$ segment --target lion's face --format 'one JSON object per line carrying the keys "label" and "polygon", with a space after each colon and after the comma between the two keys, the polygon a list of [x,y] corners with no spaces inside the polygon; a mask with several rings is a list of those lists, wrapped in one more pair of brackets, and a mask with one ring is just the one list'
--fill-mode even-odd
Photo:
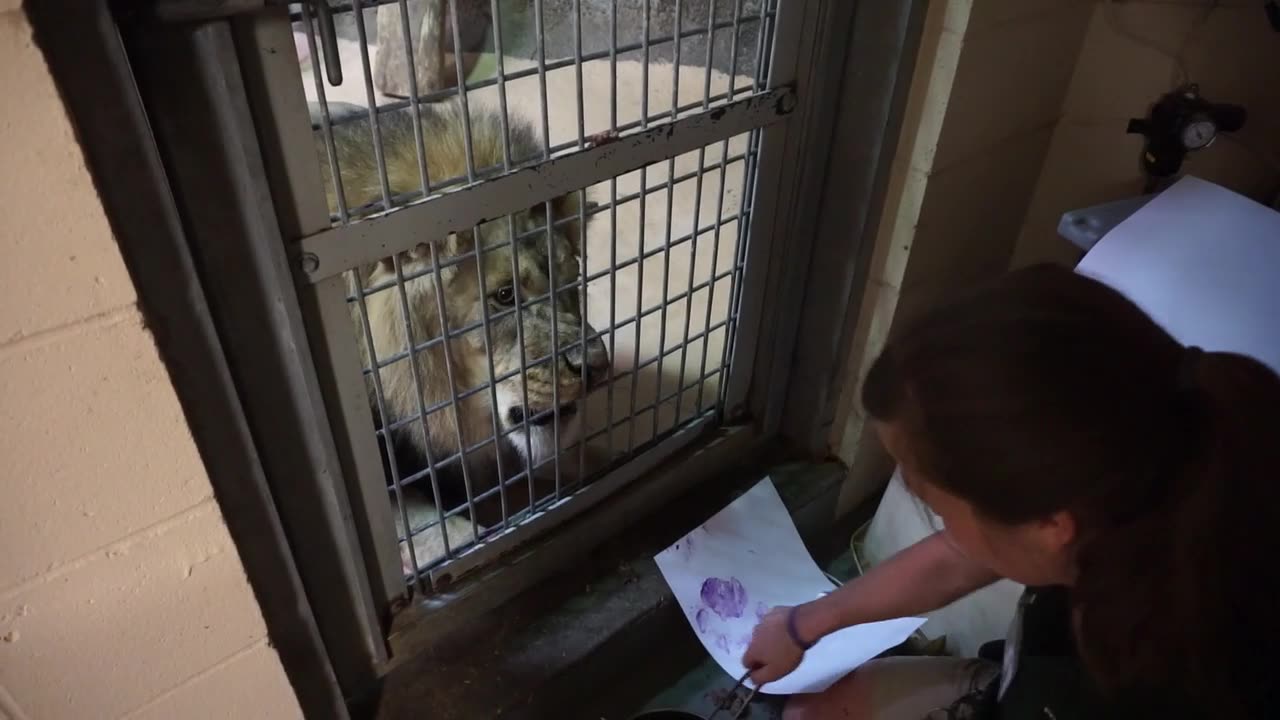
{"label": "lion's face", "polygon": [[[553,454],[558,434],[560,447],[569,448],[579,437],[579,400],[606,380],[610,360],[605,345],[582,316],[580,272],[576,222],[557,225],[548,239],[543,214],[533,210],[480,225],[478,242],[474,231],[452,235],[436,255],[450,334],[450,359],[458,393],[487,386],[490,376],[488,348],[491,352],[497,407],[492,408],[500,430],[513,430],[507,440],[523,455],[526,451],[525,426],[528,430],[528,447],[533,463],[541,463]],[[415,307],[436,306],[435,288],[429,277],[407,283]],[[431,271],[430,254],[417,253],[402,268],[407,275]],[[460,413],[473,413],[491,405],[488,389],[472,395],[473,402],[460,402]],[[473,428],[473,434],[491,435],[492,419],[485,413],[483,418],[462,417],[462,424]],[[478,247],[483,250],[478,257],[464,257]],[[560,290],[552,299],[552,279]],[[487,309],[488,349],[484,329]],[[517,237],[513,258],[512,229]],[[575,211],[576,205],[555,212]]]}

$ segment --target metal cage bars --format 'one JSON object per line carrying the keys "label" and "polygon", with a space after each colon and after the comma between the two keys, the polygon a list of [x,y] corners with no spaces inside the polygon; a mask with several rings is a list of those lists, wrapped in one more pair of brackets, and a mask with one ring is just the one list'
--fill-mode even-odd
{"label": "metal cage bars", "polygon": [[[476,324],[454,331],[442,320],[442,335],[419,346],[414,340],[405,288],[406,277],[398,255],[392,255],[396,278],[393,284],[397,289],[408,348],[380,362],[376,357],[368,327],[368,311],[363,299],[377,289],[357,287],[357,303],[370,353],[371,367],[364,368],[364,374],[377,376],[382,367],[408,358],[419,400],[416,417],[394,420],[387,415],[380,379],[372,383],[382,427],[379,431],[387,451],[391,483],[403,528],[400,539],[406,542],[411,566],[410,582],[417,583],[420,564],[414,550],[413,535],[435,525],[439,526],[444,553],[443,561],[451,560],[455,549],[449,539],[445,522],[450,517],[475,507],[475,502],[496,492],[501,497],[502,515],[501,532],[509,528],[511,517],[507,509],[506,492],[509,486],[522,481],[528,481],[530,494],[529,513],[537,512],[539,503],[533,485],[533,474],[541,466],[530,464],[528,424],[538,418],[528,412],[527,398],[521,426],[503,431],[499,429],[496,416],[496,383],[514,376],[514,372],[499,376],[494,372],[489,324],[492,320],[486,305],[479,324],[484,333],[489,375],[486,384],[460,392],[454,380],[448,348],[450,337],[474,330]],[[724,188],[728,184],[729,136],[725,136],[722,142],[719,175],[720,182],[716,221],[712,227],[704,229],[699,227],[703,178],[705,171],[706,144],[698,147],[698,166],[696,171],[678,179],[675,173],[675,154],[669,154],[666,182],[656,187],[649,187],[646,178],[647,165],[640,165],[641,187],[638,196],[642,219],[648,194],[665,190],[667,196],[666,235],[661,249],[646,253],[641,219],[642,235],[637,256],[622,263],[635,263],[642,275],[645,259],[659,253],[663,255],[662,302],[655,308],[645,309],[639,295],[643,288],[643,278],[639,278],[636,315],[622,326],[634,322],[637,338],[633,369],[628,373],[632,378],[629,422],[628,454],[635,451],[634,433],[638,416],[649,411],[653,412],[651,436],[657,438],[659,431],[660,409],[666,400],[674,399],[676,404],[674,423],[679,426],[685,391],[695,389],[698,397],[694,407],[701,411],[705,380],[725,372],[731,356],[731,330],[736,317],[732,306],[727,317],[713,327],[711,320],[716,286],[721,279],[730,278],[729,296],[736,299],[738,292],[737,283],[741,277],[741,240],[745,237],[749,212],[746,199],[754,176],[750,153],[740,156],[744,163],[739,213],[728,219],[724,213]],[[391,450],[392,436],[398,428],[416,421],[426,440],[428,414],[442,410],[452,407],[458,452],[437,461],[427,449],[427,468],[410,478],[402,477]],[[683,108],[679,102],[680,42],[675,42],[676,58],[672,66],[671,104],[668,117],[673,124],[678,120],[682,110],[697,109],[705,114],[722,97],[727,104],[734,101],[742,0],[735,0],[732,22],[723,25],[732,29],[730,85],[727,92],[714,98],[711,93],[712,58],[715,48],[715,23],[714,0],[710,1],[708,27],[702,32],[708,36],[702,100]],[[502,453],[497,451],[499,483],[497,487],[478,496],[472,492],[472,481],[467,477],[466,453],[491,442],[497,448],[499,441],[523,429],[525,444],[525,471],[510,478],[500,466]],[[382,153],[378,117],[380,111],[375,100],[361,3],[357,0],[352,3],[361,47],[361,63],[368,106],[367,111],[372,135],[383,209],[393,208],[385,160]],[[443,344],[450,394],[449,400],[427,409],[422,402],[421,380],[416,361],[418,354],[437,342]],[[490,397],[491,436],[470,446],[463,440],[458,412],[458,401],[469,394],[486,391]],[[679,379],[675,394],[664,397],[662,390],[663,366],[668,357],[666,323],[668,307],[684,299],[686,306],[683,337],[677,348],[680,352]],[[437,509],[436,521],[415,528],[411,524],[404,508],[403,485],[429,476]],[[672,241],[672,205],[675,185],[693,175],[696,183],[694,215],[691,232],[683,238]],[[340,222],[348,222],[345,198],[341,184],[341,175],[332,138],[331,123],[317,62],[313,67],[313,77],[322,111],[321,131],[325,135],[331,171],[338,200]],[[441,505],[436,470],[451,462],[461,463],[468,503],[450,511]],[[670,297],[670,255],[672,248],[685,241],[692,244],[686,292],[674,298]],[[413,110],[421,195],[425,198],[432,191],[423,143],[416,78],[410,75],[411,94],[409,106]],[[541,11],[538,7],[539,29],[539,59],[538,67],[543,127],[543,160],[549,159],[560,148],[551,147],[547,116],[546,83],[546,65],[540,23]],[[739,238],[730,271],[717,275],[720,230],[725,221],[737,221],[739,228]],[[582,67],[580,6],[575,2],[574,34],[578,105],[577,150],[585,146],[581,77]],[[610,362],[608,385],[608,418],[605,429],[577,441],[580,467],[585,467],[585,448],[590,441],[602,434],[608,435],[610,455],[613,449],[612,436],[614,428],[624,423],[615,420],[612,407],[614,384],[621,376],[615,374]],[[660,313],[659,351],[656,357],[641,362],[639,338],[643,321],[654,312]],[[759,15],[754,20],[762,25],[757,35],[756,61],[757,75],[745,92],[760,92],[764,86],[763,63],[766,45],[766,23],[773,13],[762,2]],[[705,232],[714,232],[714,246],[710,280],[695,285],[696,250],[698,239]],[[658,366],[658,383],[653,404],[637,408],[635,375],[655,361]],[[461,63],[456,63],[459,85],[453,91],[462,98],[468,182],[475,182],[476,174],[472,149],[470,118],[465,101],[466,94],[458,88],[470,89],[463,78]],[[503,168],[508,171],[512,165],[504,85],[508,78],[500,67],[494,82],[498,85],[503,129]],[[608,333],[612,346],[619,327],[616,316],[616,275],[619,268],[615,241],[611,246],[609,274],[612,299]],[[693,295],[705,287],[708,294],[703,333],[689,337]],[[691,386],[684,383],[688,346],[693,340],[702,340],[702,347],[698,378]],[[709,342],[712,332],[724,328],[723,347],[719,366],[709,373],[706,369]],[[554,501],[561,500],[559,422],[556,416],[552,424],[556,451],[551,461],[556,482]],[[530,367],[551,360],[553,375],[558,374],[559,362],[550,356],[530,362],[525,358],[523,339],[519,337],[521,364],[519,375],[523,377]],[[642,116],[638,123],[641,128],[648,127],[650,117],[647,106],[649,67],[646,62],[643,72]],[[616,88],[616,6],[611,21],[611,45],[609,53],[612,83]],[[481,251],[474,251],[448,260],[451,265],[474,259],[477,265],[477,275],[484,296]],[[616,223],[617,205],[628,202],[630,198],[618,199],[616,193],[617,175],[610,178],[611,198],[607,209]],[[414,277],[430,275],[438,278],[441,265],[435,243],[427,243],[432,259],[432,270],[419,273]],[[508,214],[508,226],[511,231],[510,247],[512,251],[513,272],[518,276],[516,244],[522,237],[515,234],[513,219]],[[552,278],[552,290],[548,293],[552,306],[553,336],[557,337],[555,304],[562,289]],[[587,285],[605,273],[597,273],[575,281],[572,285],[581,288],[584,307],[587,299]],[[401,18],[406,50],[410,55],[409,72],[413,74],[412,49],[404,23],[407,13],[401,0]],[[579,231],[585,233],[586,208],[584,192],[579,188]],[[437,310],[443,319],[448,317],[439,281],[434,282],[437,298]],[[641,46],[647,57],[651,41],[648,30],[648,2],[646,2],[646,27]],[[617,132],[617,95],[614,89],[611,113],[611,131]],[[314,48],[314,33],[304,5],[303,13],[309,44]],[[459,37],[456,10],[450,9],[449,19],[456,44]],[[530,304],[538,302],[542,297],[529,302],[519,298],[513,311],[518,316]],[[588,339],[586,331],[587,325],[584,321],[578,345],[585,352]],[[472,515],[472,542],[479,542],[483,537]],[[495,47],[501,47],[501,23],[494,22]],[[550,246],[553,225],[567,221],[562,219],[543,228]],[[549,201],[544,201],[545,217],[552,218]],[[560,407],[558,399],[554,399],[552,414],[558,416]],[[672,38],[684,36],[679,26],[673,28]],[[518,334],[523,336],[523,320],[517,316]],[[552,382],[553,394],[559,390],[558,378]],[[591,215],[603,212],[605,208],[592,208]],[[580,246],[585,254],[587,244],[583,236]],[[592,339],[602,337],[605,332],[597,332]],[[676,18],[681,17],[678,0]],[[755,145],[754,131],[749,142]],[[584,387],[586,368],[582,367]],[[523,392],[527,395],[527,388],[522,381]],[[536,235],[537,229],[525,235]]]}
{"label": "metal cage bars", "polygon": [[[392,494],[403,532],[392,534],[407,542],[411,569],[407,581],[424,587],[441,571],[440,565],[464,556],[468,565],[482,561],[478,556],[493,556],[493,538],[513,535],[516,516],[506,507],[509,492],[526,483],[530,494],[527,514],[539,513],[582,484],[580,479],[572,488],[560,483],[551,498],[539,498],[533,484],[534,474],[550,463],[558,463],[564,450],[557,439],[554,443],[556,450],[551,459],[533,464],[527,445],[530,433],[523,432],[525,466],[515,473],[503,467],[496,487],[474,493],[471,480],[466,480],[467,503],[451,509],[442,506],[435,475],[438,470],[459,462],[465,470],[467,454],[506,441],[539,417],[527,411],[520,426],[501,429],[491,411],[488,437],[475,442],[464,442],[456,415],[459,401],[485,392],[491,409],[495,407],[496,386],[503,381],[526,376],[530,368],[552,360],[555,354],[527,359],[523,337],[517,337],[521,357],[519,370],[499,373],[492,368],[491,323],[509,315],[515,315],[517,329],[524,335],[521,315],[540,302],[557,303],[560,291],[577,289],[585,305],[587,288],[607,278],[610,286],[609,319],[605,328],[588,333],[585,321],[573,346],[584,348],[588,343],[609,335],[609,356],[617,357],[616,340],[619,331],[633,325],[638,337],[642,323],[652,322],[654,313],[662,316],[658,355],[643,360],[639,355],[639,341],[632,368],[619,373],[610,363],[606,385],[607,421],[575,442],[582,468],[587,444],[604,438],[611,458],[620,447],[615,436],[620,426],[629,425],[632,436],[627,440],[625,457],[634,457],[646,450],[634,441],[639,418],[646,412],[654,412],[648,446],[663,445],[658,434],[659,411],[671,403],[677,406],[667,434],[691,423],[695,427],[725,416],[722,400],[733,355],[731,346],[741,320],[737,307],[753,204],[751,198],[759,150],[759,129],[785,117],[796,103],[789,88],[767,90],[766,59],[772,38],[770,30],[776,12],[770,3],[761,3],[759,15],[747,18],[742,17],[742,0],[735,0],[732,22],[717,22],[712,7],[706,29],[687,31],[677,26],[666,41],[708,35],[707,60],[713,57],[717,30],[731,29],[730,50],[732,57],[729,88],[723,93],[711,93],[711,62],[705,62],[701,99],[691,103],[679,103],[679,64],[673,64],[671,106],[657,114],[647,111],[647,86],[641,100],[646,106],[639,121],[620,124],[617,117],[617,91],[611,87],[610,133],[612,142],[589,142],[585,136],[585,122],[578,122],[575,140],[553,146],[546,131],[543,135],[542,159],[534,158],[543,177],[542,187],[522,197],[509,194],[508,187],[528,179],[519,176],[521,159],[513,158],[507,121],[509,104],[504,89],[507,81],[523,75],[504,72],[501,63],[494,78],[464,85],[467,91],[492,84],[497,86],[503,126],[502,176],[488,177],[491,168],[475,169],[473,153],[467,152],[467,179],[434,179],[427,163],[420,120],[420,105],[433,96],[419,93],[414,76],[409,78],[413,92],[405,105],[415,118],[414,150],[417,156],[420,196],[443,193],[404,207],[396,207],[395,190],[388,181],[385,160],[375,151],[381,208],[395,208],[373,218],[356,220],[342,195],[342,175],[332,137],[337,122],[331,122],[318,63],[311,70],[322,118],[316,129],[324,140],[324,150],[338,194],[339,223],[350,223],[304,236],[296,246],[305,282],[330,294],[340,284],[326,280],[362,263],[390,257],[395,279],[379,286],[347,288],[341,300],[356,307],[365,333],[369,320],[363,300],[377,291],[397,292],[400,319],[407,342],[405,347],[382,358],[373,358],[373,345],[366,333],[371,362],[356,373],[370,379],[374,409],[382,426],[373,436],[389,440],[392,433],[416,426],[425,438],[427,418],[437,412],[455,412],[453,431],[457,442],[456,451],[440,457],[427,457],[426,468],[407,474],[388,456],[390,483],[378,483]],[[447,228],[476,227],[488,218],[506,216],[508,231],[507,247],[514,250],[516,244],[541,233],[546,236],[576,218],[557,218],[543,226],[517,234],[513,215],[520,207],[539,202],[548,209],[548,196],[575,192],[579,198],[577,223],[585,234],[585,220],[607,214],[616,230],[619,207],[636,200],[643,214],[648,197],[657,192],[666,192],[668,207],[679,184],[693,180],[697,201],[689,233],[675,238],[672,213],[668,210],[665,236],[658,248],[646,247],[647,238],[642,238],[634,257],[619,258],[616,242],[610,243],[608,268],[589,272],[565,284],[555,283],[552,290],[538,297],[520,298],[513,307],[490,314],[487,309],[479,320],[458,328],[442,322],[440,337],[417,337],[409,319],[405,283],[425,277],[438,277],[443,268],[463,268],[467,263],[476,262],[478,283],[485,282],[480,268],[485,253],[473,250],[454,257],[441,257],[434,241],[421,242],[423,237],[441,237]],[[374,379],[389,364],[406,361],[414,368],[414,385],[420,385],[416,367],[419,354],[455,342],[458,336],[477,331],[483,333],[488,363],[486,383],[463,389],[450,379],[448,400],[431,404],[424,403],[419,392],[417,412],[401,417],[391,417],[378,397],[383,394]],[[448,536],[445,522],[472,507],[475,503],[497,495],[502,501],[502,524],[482,530],[472,521],[470,539],[460,545],[448,537],[440,538],[446,549],[443,560],[434,564],[414,556],[413,535],[427,529],[432,523],[413,523],[404,511],[403,489],[426,478],[432,483],[431,495],[438,509],[435,521],[442,536]],[[662,299],[657,305],[637,302],[634,316],[618,318],[617,273],[634,265],[638,273],[643,272],[646,262],[659,254],[663,255]],[[620,419],[615,410],[617,386],[630,378],[633,396],[636,392],[635,375],[656,365],[678,363],[679,378],[672,393],[668,379],[650,395],[629,403],[629,412]],[[581,64],[589,60],[608,58],[612,86],[617,87],[616,63],[618,54],[627,50],[616,43],[616,9],[611,12],[609,52],[590,55],[582,54],[580,7],[575,7],[574,58],[579,117],[582,111]],[[746,86],[736,81],[740,50],[738,40],[744,23],[760,23],[755,45],[756,75]],[[389,106],[377,107],[371,85],[367,50],[361,49],[361,68],[369,107],[365,109],[375,146],[379,144],[379,117]],[[689,244],[691,260],[684,291],[671,296],[671,250]],[[701,223],[702,186],[707,172],[719,173],[715,222]],[[713,238],[711,278],[699,278],[695,273],[696,246],[709,235]],[[398,254],[405,251],[430,253],[432,267],[414,272],[404,267]],[[675,327],[679,340],[667,348],[668,330],[665,316],[682,302],[685,306],[683,329]],[[595,207],[586,207],[584,188],[609,181],[609,202]],[[725,207],[725,190],[731,176],[740,173],[742,180],[737,214]],[[639,191],[618,196],[618,177],[636,171],[642,176]],[[698,158],[697,170],[678,175],[674,172],[677,157],[696,150]],[[690,311],[696,294],[705,293],[707,305],[700,332],[695,332],[697,322]],[[664,157],[667,162],[667,177],[655,186],[648,183],[649,168]],[[688,351],[691,344],[702,341],[696,377],[690,377]],[[737,233],[730,248],[720,248],[722,228],[737,223]],[[728,309],[716,315],[712,305],[727,280]],[[720,375],[720,390],[709,405],[705,401],[706,381]],[[730,152],[730,139],[747,134],[747,151],[738,153]],[[542,55],[540,93],[546,91],[545,74],[549,67],[565,67],[569,63],[548,63]],[[715,335],[722,339],[720,358],[711,357],[708,341]],[[708,148],[720,144],[719,166],[706,164]],[[664,38],[650,38],[647,31],[639,49],[647,54],[648,47],[663,42]],[[500,22],[493,27],[495,48],[504,43]],[[520,253],[512,252],[513,275],[519,276]],[[307,22],[307,42],[315,48],[315,33]],[[358,463],[366,476],[375,465],[367,461]],[[684,408],[686,398],[692,403],[693,415],[686,418]],[[450,13],[449,23],[456,39],[456,13]],[[476,202],[482,195],[499,201],[485,205]],[[648,85],[649,68],[644,65],[642,83]],[[337,322],[337,312],[329,312],[326,322]],[[356,10],[376,4],[352,2]],[[404,0],[400,0],[402,31],[405,14]],[[721,254],[733,255],[722,269]],[[363,19],[357,21],[357,32],[363,35]],[[438,308],[447,304],[444,298],[436,296]],[[554,402],[552,414],[559,413],[559,401]],[[463,205],[470,206],[462,213],[453,212]],[[328,299],[324,304],[333,307],[337,299]],[[742,168],[735,173],[733,165],[741,161]],[[547,104],[543,100],[540,110],[545,115]],[[339,332],[339,328],[329,328],[325,334]],[[423,232],[423,228],[434,227],[440,230]],[[526,383],[520,382],[522,392],[527,393]],[[594,165],[586,174],[579,169]],[[456,86],[451,92],[465,95]],[[552,182],[546,182],[549,167]],[[528,398],[521,398],[527,410]],[[402,232],[413,225],[412,233]],[[453,189],[468,183],[461,191]],[[568,150],[568,156],[556,155]],[[456,197],[469,193],[472,197]]]}
{"label": "metal cage bars", "polygon": [[[734,279],[740,271],[741,261],[736,257],[731,260],[728,271],[719,272],[718,257],[713,257],[712,277],[694,284],[694,262],[690,263],[688,290],[673,296],[664,289],[664,300],[648,307],[638,306],[637,313],[620,323],[612,317],[609,327],[587,337],[585,322],[576,346],[585,347],[587,341],[601,338],[607,334],[611,339],[626,326],[638,326],[647,318],[683,301],[690,308],[694,294],[705,289],[708,293],[708,304],[704,330],[696,335],[688,334],[692,315],[687,311],[682,339],[677,347],[670,349],[660,346],[658,355],[640,362],[638,343],[636,362],[631,370],[616,374],[611,366],[612,382],[625,378],[631,378],[633,390],[636,386],[634,378],[642,371],[656,364],[660,368],[667,357],[677,352],[681,354],[679,387],[675,393],[664,395],[661,386],[655,392],[655,399],[647,405],[640,405],[633,399],[629,415],[624,420],[617,420],[610,409],[605,427],[583,437],[575,444],[578,449],[580,466],[585,465],[583,457],[587,444],[603,435],[611,436],[614,429],[628,423],[634,428],[638,417],[646,412],[654,412],[653,437],[658,435],[658,412],[665,403],[675,399],[677,406],[674,422],[677,426],[681,420],[680,406],[689,390],[698,393],[695,414],[706,411],[702,404],[702,392],[706,381],[725,372],[730,351],[725,347],[718,366],[707,369],[707,349],[712,333],[724,328],[727,342],[728,330],[737,318],[731,313],[722,321],[712,324],[711,319],[715,287],[722,281]],[[405,532],[399,538],[412,546],[412,537],[438,526],[444,548],[444,555],[436,559],[427,567],[451,560],[455,550],[464,551],[465,547],[450,541],[444,523],[448,519],[473,509],[475,503],[498,494],[503,502],[502,526],[481,534],[472,522],[473,542],[479,542],[489,535],[509,529],[511,517],[506,509],[505,492],[522,481],[530,483],[531,498],[530,513],[535,513],[560,500],[559,494],[541,499],[533,497],[531,473],[558,461],[559,454],[551,460],[529,466],[527,451],[525,472],[511,476],[499,469],[500,482],[496,488],[468,497],[468,503],[449,510],[439,508],[437,518],[427,523],[411,526],[405,518]],[[422,423],[424,428],[426,415],[449,410],[456,412],[459,400],[488,391],[492,408],[497,406],[494,391],[496,383],[526,374],[529,367],[553,361],[554,356],[546,355],[530,361],[526,359],[520,370],[498,375],[492,371],[492,356],[490,351],[487,358],[490,368],[488,382],[459,391],[455,387],[449,399],[425,408],[419,402],[418,413],[407,418],[393,419],[384,413],[378,434],[387,442],[395,431],[414,423]],[[403,502],[401,488],[429,477],[438,503],[439,494],[435,476],[436,471],[455,463],[466,463],[466,454],[503,440],[518,432],[525,431],[527,441],[527,423],[536,421],[542,416],[556,414],[555,409],[538,413],[527,412],[520,426],[503,430],[497,428],[496,417],[489,413],[493,431],[491,435],[469,445],[460,442],[460,450],[447,457],[429,462],[429,467],[409,476],[398,475],[394,466],[391,490],[395,491],[398,501]],[[750,215],[750,206],[740,206],[737,213],[728,217],[724,216],[723,189],[730,177],[727,173],[720,177],[721,187],[719,194],[717,220],[678,240],[665,242],[663,247],[642,253],[626,262],[635,264],[662,253],[668,261],[671,248],[681,243],[694,242],[699,235],[716,233],[716,255],[719,249],[718,229],[727,220],[735,220]],[[378,369],[435,346],[448,343],[449,339],[482,328],[489,348],[489,324],[495,317],[486,308],[480,321],[457,329],[448,329],[441,335],[390,358],[370,358]],[[583,288],[592,281],[616,274],[621,265],[615,261],[611,263],[609,270],[595,273],[558,287],[555,291],[533,299],[519,299],[513,308],[501,311],[498,315],[516,313],[543,302],[554,302],[555,297],[565,290]],[[684,382],[687,349],[695,341],[702,341],[702,360],[693,383]],[[648,192],[666,190],[669,197],[674,193],[677,178],[669,178],[664,184],[652,187]],[[407,308],[403,285],[405,276],[397,269],[397,283],[402,308]],[[452,263],[474,260],[479,264],[478,251],[473,250]],[[437,311],[445,316],[447,302],[437,296]],[[430,271],[419,275],[436,273],[444,265],[437,260]],[[701,196],[701,177],[708,168],[702,167],[696,174]],[[584,204],[580,203],[579,222],[585,218]],[[550,228],[543,228],[527,234],[550,233]],[[374,368],[365,367],[365,374],[378,375]],[[635,450],[634,440],[629,443],[628,451]],[[374,382],[375,390],[380,393],[380,382]],[[611,244],[612,253],[616,258],[616,244]],[[420,384],[415,366],[415,386]],[[745,163],[741,173],[745,177],[748,172]],[[667,335],[664,318],[662,336]],[[411,552],[412,560],[417,563],[416,554]],[[522,329],[523,323],[518,321],[516,326]],[[611,394],[614,388],[611,383],[608,390]],[[752,155],[743,154],[744,160]]]}
{"label": "metal cage bars", "polygon": [[[706,356],[707,340],[712,332],[719,329],[728,327],[737,318],[733,312],[724,320],[712,326],[710,322],[711,304],[708,300],[707,317],[707,326],[702,333],[691,337],[688,333],[688,321],[692,317],[686,317],[686,328],[679,348],[682,354],[687,350],[689,344],[696,340],[703,340],[703,356],[698,377],[693,384],[683,384],[676,393],[664,396],[659,388],[657,392],[657,398],[653,403],[636,408],[633,400],[631,414],[624,421],[614,421],[611,411],[607,427],[584,438],[577,444],[579,448],[584,448],[586,443],[604,434],[611,434],[613,429],[625,423],[630,423],[634,425],[637,416],[649,411],[655,411],[668,401],[674,399],[679,403],[687,391],[696,389],[701,397],[701,392],[705,386],[705,381],[724,372],[727,368],[729,349],[726,342],[720,366],[709,372],[706,371]],[[661,311],[665,313],[665,309],[671,305],[684,300],[691,303],[692,295],[698,291],[705,288],[712,292],[721,279],[734,278],[741,269],[741,261],[734,261],[731,271],[714,275],[712,279],[695,285],[691,281],[690,289],[680,295],[672,297],[667,292],[667,301],[656,306],[641,310],[638,315],[628,320],[624,325],[631,324],[631,320],[640,321],[645,317]],[[615,378],[630,375],[634,375],[643,369],[656,363],[660,366],[663,360],[675,351],[669,351],[660,348],[659,355],[638,363],[631,371]],[[435,526],[445,518],[463,512],[466,508],[460,507],[444,514],[438,521],[411,529],[413,534]],[[487,495],[502,491],[506,485],[517,482],[522,479],[518,476],[508,480],[499,487],[475,498],[480,501]],[[668,243],[664,248],[646,253],[646,257],[668,252],[675,243]],[[611,320],[609,334],[613,336],[621,326]],[[721,209],[717,224],[725,219],[723,215],[723,199],[717,204]],[[740,210],[740,215],[730,219],[735,219],[740,216],[749,216],[750,207]],[[474,449],[482,444],[492,442],[494,438],[488,438],[469,449]],[[457,461],[461,453],[457,453],[443,462]],[[714,228],[708,227],[699,230],[698,234],[710,233]],[[696,235],[691,233],[679,242],[687,242],[692,238],[696,239]],[[442,403],[428,412],[441,409],[450,403]],[[534,362],[536,364],[550,360],[549,355]],[[471,393],[482,391],[484,387],[472,389],[466,392]],[[657,413],[655,412],[654,428],[656,437],[657,419]],[[668,194],[672,191],[670,181],[666,186]],[[701,398],[695,407],[702,411]],[[681,414],[677,408],[676,416],[677,424]],[[500,434],[509,435],[516,430],[510,430]],[[617,267],[616,262],[609,270],[616,271]],[[598,273],[591,278],[601,277],[605,273]],[[607,333],[600,332],[595,335],[599,337]],[[693,264],[690,268],[690,275],[693,276]],[[682,358],[681,366],[682,370],[685,364]],[[424,475],[420,473],[416,479],[420,479]],[[713,261],[713,269],[717,267]],[[537,419],[536,415],[529,419]]]}
{"label": "metal cage bars", "polygon": [[[649,0],[645,0],[643,40],[619,47],[614,33],[608,50],[583,54],[581,43],[581,0],[574,0],[574,56],[549,63],[545,58],[542,25],[541,0],[535,0],[539,54],[536,67],[506,74],[501,53],[501,13],[497,0],[492,0],[493,35],[497,65],[495,77],[468,83],[457,61],[457,85],[425,94],[419,92],[408,22],[407,0],[387,0],[371,3],[354,0],[347,9],[354,14],[367,102],[367,118],[374,131],[374,152],[381,182],[386,186],[387,174],[378,129],[378,116],[407,108],[412,111],[420,179],[419,191],[383,192],[383,199],[351,209],[340,184],[336,189],[339,205],[347,210],[332,217],[339,225],[424,200],[449,189],[475,183],[478,179],[543,161],[567,151],[586,148],[582,69],[585,63],[608,58],[615,81],[617,54],[638,51],[643,52],[642,111],[639,119],[619,125],[616,119],[617,95],[615,86],[611,104],[613,116],[609,131],[613,135],[649,127],[654,121],[709,110],[712,105],[731,102],[736,94],[761,91],[764,77],[759,71],[746,88],[737,87],[737,39],[746,25],[757,26],[756,68],[764,58],[762,41],[776,13],[770,0],[761,0],[756,16],[741,16],[742,0],[735,0],[733,20],[716,23],[712,0],[706,27],[687,30],[676,28],[669,36],[649,37]],[[410,99],[377,104],[373,88],[363,8],[397,1],[401,7],[401,25],[410,91]],[[459,101],[464,120],[465,174],[431,180],[422,137],[421,104],[452,100]],[[535,75],[539,80],[542,153],[513,161],[511,156],[506,83]],[[476,90],[497,86],[505,150],[501,165],[475,166],[468,95]],[[574,66],[577,94],[577,132],[575,138],[564,143],[551,144],[546,81],[547,72]],[[325,27],[324,16],[314,18],[307,3],[301,3],[297,21],[302,25],[313,61],[313,82],[321,112],[319,126],[328,138],[334,127],[360,119],[356,115],[336,119],[331,117],[316,48],[325,47],[326,58],[338,49],[317,41],[316,22]],[[678,100],[680,49],[685,40],[707,37],[707,78],[703,99],[682,104]],[[648,82],[651,48],[670,43],[675,50],[671,109],[651,114],[648,109]],[[731,68],[727,91],[711,94],[710,70],[717,31],[732,30]],[[450,2],[449,22],[455,43],[461,42],[456,10]],[[340,169],[330,143],[330,162],[335,178]],[[680,17],[681,0],[676,0],[676,19]]]}

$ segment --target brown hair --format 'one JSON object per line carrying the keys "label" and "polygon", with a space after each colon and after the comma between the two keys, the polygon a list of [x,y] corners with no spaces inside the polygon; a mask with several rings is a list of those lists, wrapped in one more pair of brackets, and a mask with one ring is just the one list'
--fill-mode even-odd
{"label": "brown hair", "polygon": [[1271,663],[1249,657],[1278,637],[1278,564],[1272,553],[1280,498],[1274,478],[1280,468],[1280,377],[1263,364],[1244,355],[1186,349],[1128,299],[1101,283],[1059,267],[1043,265],[1010,273],[996,284],[932,311],[891,341],[869,371],[861,396],[871,417],[903,424],[910,448],[928,480],[969,501],[985,518],[1018,525],[1067,509],[1077,520],[1079,580],[1072,593],[1080,618],[1078,642],[1095,681],[1106,690],[1175,688],[1223,718],[1224,703],[1239,700],[1249,707],[1269,681]]}

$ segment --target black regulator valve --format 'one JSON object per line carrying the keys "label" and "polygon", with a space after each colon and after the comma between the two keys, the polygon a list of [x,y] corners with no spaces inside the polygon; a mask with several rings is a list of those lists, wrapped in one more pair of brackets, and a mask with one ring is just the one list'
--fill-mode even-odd
{"label": "black regulator valve", "polygon": [[1145,141],[1142,157],[1143,167],[1149,176],[1160,178],[1172,176],[1179,171],[1187,153],[1209,147],[1220,133],[1240,131],[1247,117],[1244,106],[1210,102],[1200,97],[1198,85],[1190,84],[1160,97],[1152,107],[1148,117],[1130,119],[1126,133],[1144,135]]}

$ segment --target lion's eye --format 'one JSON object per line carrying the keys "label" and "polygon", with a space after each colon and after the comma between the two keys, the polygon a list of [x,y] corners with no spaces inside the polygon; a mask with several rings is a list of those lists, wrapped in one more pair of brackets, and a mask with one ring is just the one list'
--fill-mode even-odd
{"label": "lion's eye", "polygon": [[510,306],[514,304],[516,296],[514,285],[507,285],[493,292],[491,296],[494,301],[504,306]]}

